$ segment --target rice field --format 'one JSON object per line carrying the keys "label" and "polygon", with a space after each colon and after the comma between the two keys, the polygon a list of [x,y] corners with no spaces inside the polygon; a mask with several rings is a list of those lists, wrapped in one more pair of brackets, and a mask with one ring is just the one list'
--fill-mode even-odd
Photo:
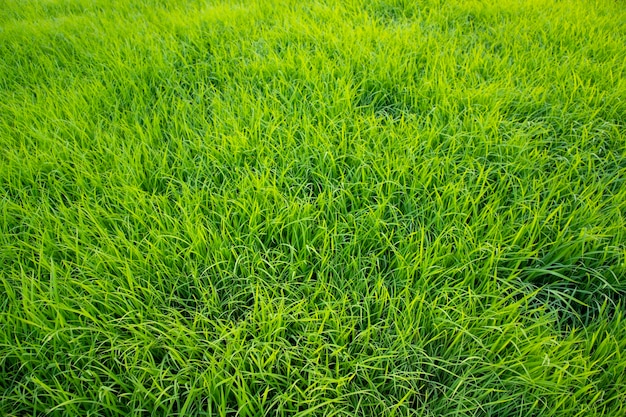
{"label": "rice field", "polygon": [[0,0],[0,416],[311,416],[626,416],[626,8],[623,1],[541,0],[345,0]]}

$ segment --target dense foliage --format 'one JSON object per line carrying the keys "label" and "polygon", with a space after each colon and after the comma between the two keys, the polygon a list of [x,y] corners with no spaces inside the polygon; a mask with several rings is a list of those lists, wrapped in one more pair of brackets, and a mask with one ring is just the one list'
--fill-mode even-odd
{"label": "dense foliage", "polygon": [[372,0],[330,1],[0,0],[0,292],[0,414],[11,416],[189,416],[626,416],[626,9],[622,1],[430,1]]}

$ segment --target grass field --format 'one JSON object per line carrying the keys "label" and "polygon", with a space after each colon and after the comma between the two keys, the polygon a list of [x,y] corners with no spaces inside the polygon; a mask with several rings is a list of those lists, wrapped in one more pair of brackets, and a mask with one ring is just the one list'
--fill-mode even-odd
{"label": "grass field", "polygon": [[449,1],[361,0],[333,1],[0,0],[0,415],[13,416],[625,416],[626,405],[626,7],[623,1]]}

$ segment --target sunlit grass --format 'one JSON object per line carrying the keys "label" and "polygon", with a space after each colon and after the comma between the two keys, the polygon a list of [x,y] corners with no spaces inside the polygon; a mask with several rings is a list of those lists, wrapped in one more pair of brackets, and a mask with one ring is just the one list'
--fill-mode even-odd
{"label": "sunlit grass", "polygon": [[617,1],[303,1],[222,2],[146,0],[126,1],[0,0],[0,293],[0,415],[410,416],[621,416],[626,414],[626,87],[626,9]]}

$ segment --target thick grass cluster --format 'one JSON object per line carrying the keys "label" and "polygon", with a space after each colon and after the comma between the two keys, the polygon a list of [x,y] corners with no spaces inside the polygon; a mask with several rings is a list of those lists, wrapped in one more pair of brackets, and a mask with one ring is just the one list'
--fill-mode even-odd
{"label": "thick grass cluster", "polygon": [[0,0],[0,414],[11,416],[560,416],[626,416],[626,9],[621,1],[442,1],[368,0],[332,1]]}

